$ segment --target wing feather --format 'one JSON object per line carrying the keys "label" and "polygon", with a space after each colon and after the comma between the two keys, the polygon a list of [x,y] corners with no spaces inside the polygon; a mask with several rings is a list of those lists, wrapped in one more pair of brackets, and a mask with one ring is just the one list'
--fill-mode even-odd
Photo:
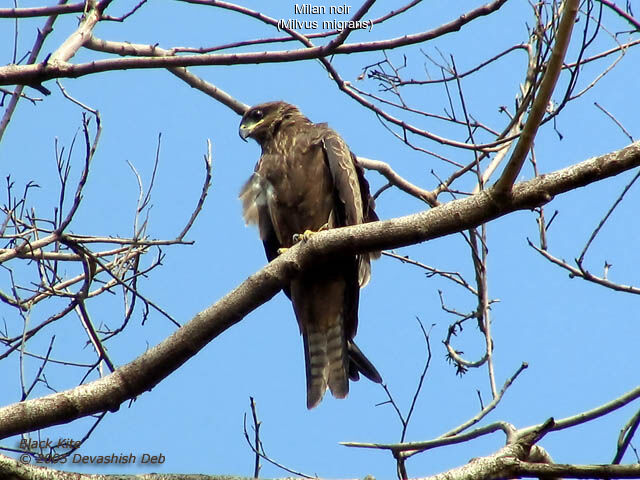
{"label": "wing feather", "polygon": [[271,261],[278,256],[278,250],[281,246],[276,233],[271,217],[268,204],[269,186],[267,181],[263,179],[259,173],[254,172],[242,188],[239,197],[242,203],[244,220],[247,225],[257,225],[268,261]]}
{"label": "wing feather", "polygon": [[241,189],[239,196],[242,203],[243,211],[243,217],[247,225],[251,224],[256,225],[258,224],[258,204],[260,201],[259,197],[262,195],[261,182],[260,174],[253,173]]}
{"label": "wing feather", "polygon": [[345,212],[345,225],[355,225],[363,222],[363,208],[358,175],[349,149],[343,140],[334,131],[330,130],[322,141],[328,164],[339,199],[343,203]]}
{"label": "wing feather", "polygon": [[[332,130],[328,129],[328,133],[324,136],[322,143],[337,194],[344,207],[344,225],[337,226],[348,226],[379,220],[374,210],[374,202],[370,195],[368,183],[365,178],[362,168],[357,164],[354,156],[342,138]],[[360,287],[364,287],[369,282],[371,273],[370,260],[380,256],[380,252],[371,253],[358,255],[358,282]]]}

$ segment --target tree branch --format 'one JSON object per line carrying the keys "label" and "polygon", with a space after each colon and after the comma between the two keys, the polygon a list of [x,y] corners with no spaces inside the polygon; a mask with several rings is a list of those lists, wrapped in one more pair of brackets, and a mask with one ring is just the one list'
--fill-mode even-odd
{"label": "tree branch", "polygon": [[497,194],[507,194],[511,188],[520,172],[535,138],[536,134],[548,105],[562,69],[565,55],[569,44],[579,5],[579,0],[564,0],[563,5],[564,11],[557,30],[555,42],[549,62],[527,119],[513,153],[503,173],[495,185]]}
{"label": "tree branch", "polygon": [[[127,42],[118,42],[102,40],[93,36],[85,42],[85,47],[92,50],[122,55],[131,55],[141,57],[147,56],[168,57],[173,57],[176,53],[171,50],[166,50],[154,45],[135,44]],[[223,90],[195,75],[183,67],[169,67],[168,70],[190,86],[199,90],[215,99],[230,108],[239,115],[243,115],[249,106],[237,100]]]}
{"label": "tree branch", "polygon": [[106,377],[68,390],[36,399],[13,404],[0,409],[0,438],[53,425],[66,423],[75,419],[107,410],[116,411],[122,403],[151,389],[196,354],[208,343],[275,295],[294,275],[328,255],[372,251],[415,244],[474,227],[517,210],[529,209],[549,202],[554,196],[618,174],[640,165],[640,141],[628,147],[516,185],[510,197],[498,203],[491,189],[467,198],[450,202],[424,212],[394,219],[320,232],[307,241],[295,246],[253,275],[217,302],[198,314],[190,321],[162,342]]}
{"label": "tree branch", "polygon": [[52,15],[56,16],[62,14],[83,12],[86,4],[83,2],[67,5],[60,4],[52,6],[40,7],[14,8],[0,8],[0,18],[24,18],[31,17],[48,16]]}
{"label": "tree branch", "polygon": [[[154,68],[184,67],[202,65],[231,65],[287,62],[320,58],[326,55],[324,45],[315,47],[286,51],[195,55],[164,57],[148,57],[99,60],[78,64],[61,63],[55,64],[11,65],[0,67],[0,85],[25,84],[38,84],[50,79],[63,77],[74,78],[90,74],[114,70]],[[420,43],[457,31],[475,19],[498,10],[507,0],[494,0],[432,30],[379,41],[354,43],[341,45],[330,52],[331,55],[384,50]]]}

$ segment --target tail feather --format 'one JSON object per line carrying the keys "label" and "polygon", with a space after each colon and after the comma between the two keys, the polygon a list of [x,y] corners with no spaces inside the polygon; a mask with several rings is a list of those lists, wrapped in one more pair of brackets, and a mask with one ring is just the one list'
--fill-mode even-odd
{"label": "tail feather", "polygon": [[382,378],[378,371],[368,358],[363,353],[353,341],[349,341],[347,346],[349,358],[349,377],[354,381],[359,379],[359,373],[361,373],[370,380],[376,383],[382,383]]}
{"label": "tail feather", "polygon": [[[354,257],[341,262],[336,262],[319,267],[296,278],[291,283],[290,288],[291,298],[303,339],[305,359],[307,391],[307,408],[312,409],[322,401],[327,389],[337,398],[345,398],[349,392],[349,379],[357,380],[360,373],[379,384],[382,380],[376,369],[352,341],[356,333],[358,318],[358,264]],[[369,265],[368,258],[361,264]],[[363,272],[366,280],[367,268]]]}
{"label": "tail feather", "polygon": [[304,340],[307,377],[307,406],[310,410],[319,404],[328,387],[335,398],[345,398],[349,390],[347,371],[347,347],[341,317],[337,323],[325,329],[317,325],[309,325],[307,329],[303,334]]}
{"label": "tail feather", "polygon": [[344,322],[341,314],[337,322],[328,329],[326,337],[327,342],[328,368],[328,385],[333,396],[337,398],[345,398],[349,391],[349,384],[347,372],[348,357],[347,350],[347,344],[344,332]]}
{"label": "tail feather", "polygon": [[309,331],[303,332],[303,336],[305,352],[306,375],[307,381],[307,408],[311,409],[318,405],[322,399],[327,388],[328,374],[326,367],[328,363],[325,337],[324,333],[319,331],[311,325]]}

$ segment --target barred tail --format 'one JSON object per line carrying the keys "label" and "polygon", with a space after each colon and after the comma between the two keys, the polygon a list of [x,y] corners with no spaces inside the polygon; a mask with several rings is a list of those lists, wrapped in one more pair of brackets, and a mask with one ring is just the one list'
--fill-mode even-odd
{"label": "barred tail", "polygon": [[303,335],[304,339],[307,381],[307,407],[311,409],[318,405],[322,399],[328,387],[335,398],[343,398],[347,396],[349,389],[347,370],[348,357],[346,340],[343,328],[343,320],[341,314],[331,326],[312,324],[307,326]]}
{"label": "barred tail", "polygon": [[327,332],[327,356],[329,361],[328,366],[328,385],[333,396],[337,398],[345,398],[349,391],[349,383],[347,370],[348,362],[347,344],[344,331],[344,321],[341,313],[336,324],[332,325]]}

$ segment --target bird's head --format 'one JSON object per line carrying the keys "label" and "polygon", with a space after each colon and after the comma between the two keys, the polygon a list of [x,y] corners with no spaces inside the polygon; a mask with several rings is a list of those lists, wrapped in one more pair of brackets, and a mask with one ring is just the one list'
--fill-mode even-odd
{"label": "bird's head", "polygon": [[239,135],[245,142],[248,137],[255,139],[260,145],[267,139],[274,136],[277,129],[279,129],[283,121],[293,118],[304,118],[298,109],[294,106],[282,101],[275,101],[254,106],[247,110],[243,116],[239,128]]}

